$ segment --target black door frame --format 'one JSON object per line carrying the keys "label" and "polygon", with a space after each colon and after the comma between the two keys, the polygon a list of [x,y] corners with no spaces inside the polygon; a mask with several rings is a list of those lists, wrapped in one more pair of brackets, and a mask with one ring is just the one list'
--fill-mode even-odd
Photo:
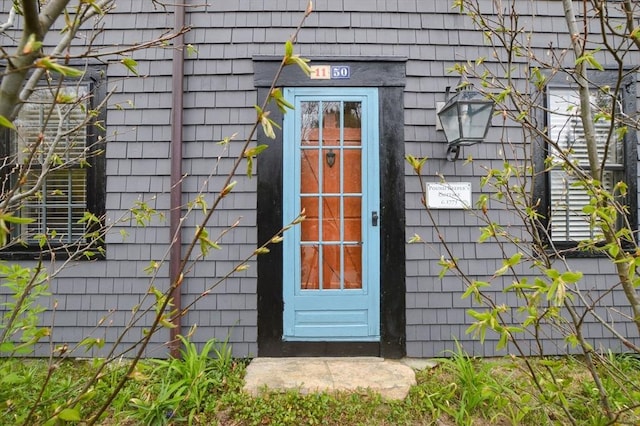
{"label": "black door frame", "polygon": [[[283,256],[281,244],[271,245],[270,253],[258,256],[258,304],[258,356],[380,356],[386,358],[401,358],[406,354],[405,265],[405,202],[404,179],[404,95],[406,58],[362,58],[320,57],[311,59],[313,64],[350,66],[351,79],[312,80],[295,66],[285,67],[277,87],[377,87],[379,100],[380,208],[381,255],[380,260],[380,306],[381,342],[287,342],[282,340],[283,328],[283,296],[282,273]],[[268,241],[282,226],[282,132],[276,132],[276,139],[269,139],[260,132],[258,136],[258,144],[266,144],[270,147],[261,153],[258,159],[257,188],[257,208],[258,244]],[[254,57],[255,86],[260,100],[265,99],[281,59],[273,57]],[[269,109],[273,120],[281,125],[283,116],[274,104]]]}

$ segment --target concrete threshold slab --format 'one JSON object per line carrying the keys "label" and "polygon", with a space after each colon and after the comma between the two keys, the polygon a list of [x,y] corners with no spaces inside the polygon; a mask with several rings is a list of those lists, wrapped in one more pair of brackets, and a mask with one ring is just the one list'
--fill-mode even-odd
{"label": "concrete threshold slab", "polygon": [[256,397],[265,388],[278,391],[296,390],[304,394],[318,392],[355,391],[359,389],[368,389],[379,394],[384,398],[390,400],[400,400],[406,397],[411,386],[416,384],[415,374],[413,369],[398,360],[387,360],[375,357],[356,357],[342,358],[312,357],[298,357],[294,358],[254,358],[247,367],[244,390]]}

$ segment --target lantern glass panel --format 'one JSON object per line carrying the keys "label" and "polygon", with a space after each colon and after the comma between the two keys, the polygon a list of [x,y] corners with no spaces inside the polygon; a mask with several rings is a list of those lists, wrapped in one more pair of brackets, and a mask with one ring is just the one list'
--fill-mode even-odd
{"label": "lantern glass panel", "polygon": [[452,106],[443,111],[439,114],[439,118],[446,137],[447,141],[451,142],[460,138],[460,129],[456,105],[452,105]]}
{"label": "lantern glass panel", "polygon": [[472,104],[460,105],[463,112],[461,115],[461,123],[463,138],[466,139],[481,139],[485,137],[486,132],[492,111],[492,105],[484,103],[476,103]]}

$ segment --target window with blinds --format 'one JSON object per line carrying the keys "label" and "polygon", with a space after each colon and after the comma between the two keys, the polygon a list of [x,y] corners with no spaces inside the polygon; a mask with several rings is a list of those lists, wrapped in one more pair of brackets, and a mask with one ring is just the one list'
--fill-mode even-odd
{"label": "window with blinds", "polygon": [[[550,146],[549,153],[552,167],[549,173],[550,238],[555,242],[568,241],[579,241],[591,238],[600,233],[599,229],[591,223],[589,216],[583,213],[583,208],[589,204],[591,198],[585,188],[578,184],[578,180],[561,167],[567,159],[588,171],[589,165],[584,130],[579,114],[579,96],[577,91],[567,88],[549,88],[548,94],[549,108],[548,124],[550,140],[555,141],[559,149]],[[611,96],[599,91],[591,95],[591,106],[596,117],[595,126],[599,159],[606,157],[602,186],[610,191],[616,182],[624,178],[624,141],[617,131],[611,132],[611,124],[610,117],[614,107]]]}
{"label": "window with blinds", "polygon": [[86,234],[86,226],[82,220],[87,210],[87,175],[89,167],[87,160],[87,115],[90,110],[89,85],[75,84],[58,90],[47,87],[37,88],[21,110],[15,122],[17,132],[12,132],[11,143],[15,159],[26,173],[21,191],[28,191],[35,187],[37,191],[21,203],[20,215],[24,218],[33,219],[31,223],[23,225],[14,229],[15,236],[28,243],[33,243],[43,234],[47,235],[52,242],[61,244],[78,242]]}

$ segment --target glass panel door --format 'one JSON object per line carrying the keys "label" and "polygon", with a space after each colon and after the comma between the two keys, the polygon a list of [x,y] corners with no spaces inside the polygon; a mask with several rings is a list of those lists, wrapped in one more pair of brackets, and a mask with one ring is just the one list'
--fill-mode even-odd
{"label": "glass panel door", "polygon": [[376,340],[379,334],[379,234],[377,220],[371,220],[378,212],[379,195],[377,121],[377,89],[321,89],[300,88],[284,90],[289,102],[295,105],[295,110],[285,116],[285,131],[284,163],[285,223],[304,209],[306,218],[299,226],[285,234],[284,257],[285,339]]}
{"label": "glass panel door", "polygon": [[362,289],[361,222],[362,195],[361,190],[361,117],[362,102],[301,102],[301,111],[305,119],[301,120],[300,178],[301,186],[300,197],[301,207],[305,210],[307,219],[301,223],[300,253],[301,257],[301,289]]}

